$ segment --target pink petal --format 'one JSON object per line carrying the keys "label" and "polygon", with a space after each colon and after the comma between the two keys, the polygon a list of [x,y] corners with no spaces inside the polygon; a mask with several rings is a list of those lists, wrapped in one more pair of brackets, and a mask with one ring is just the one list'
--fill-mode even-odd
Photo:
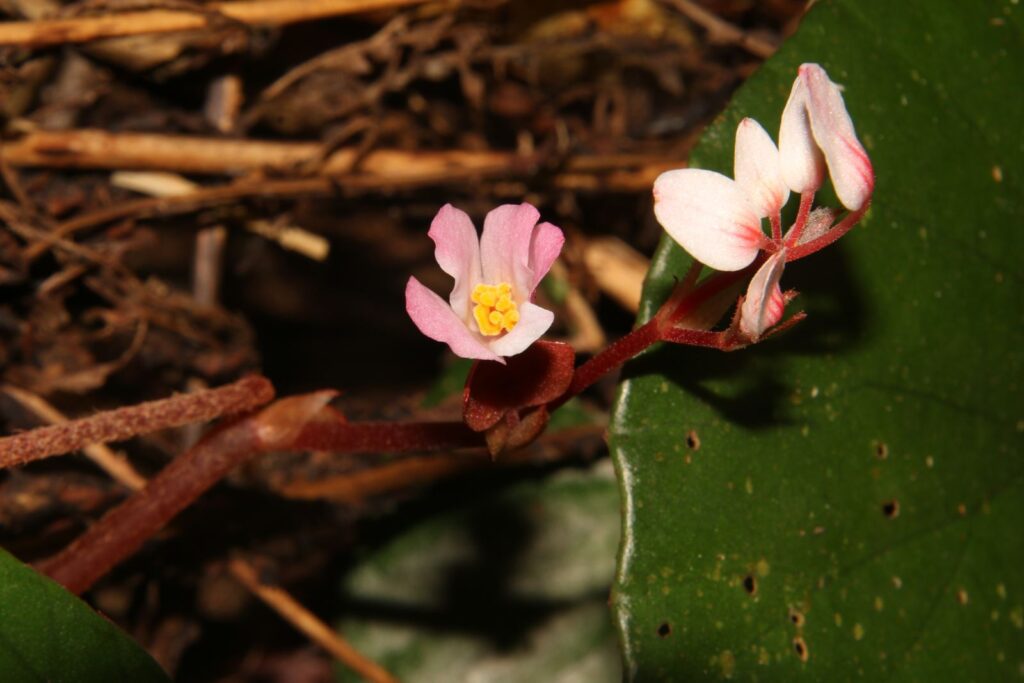
{"label": "pink petal", "polygon": [[518,323],[510,332],[490,343],[489,347],[492,352],[501,356],[512,356],[523,352],[546,332],[552,324],[554,319],[554,313],[527,301],[518,307],[520,318]]}
{"label": "pink petal", "polygon": [[530,204],[523,203],[519,205],[502,205],[489,212],[486,217],[480,242],[483,278],[484,283],[495,285],[504,282],[512,284],[516,301],[527,300],[532,292],[535,279],[530,269],[531,243],[534,229],[539,218],[539,211]]}
{"label": "pink petal", "polygon": [[696,259],[717,270],[730,271],[742,269],[754,260],[765,238],[761,230],[760,218],[739,185],[731,179],[713,171],[694,169],[666,171],[656,179],[654,186],[654,209],[656,217],[672,238]]}
{"label": "pink petal", "polygon": [[763,333],[781,320],[785,303],[779,283],[785,266],[785,251],[781,250],[768,259],[758,270],[750,281],[740,315],[739,328],[753,341],[757,341]]}
{"label": "pink petal", "polygon": [[468,316],[470,292],[481,278],[479,239],[469,215],[447,203],[438,212],[432,222],[428,235],[435,242],[435,258],[443,271],[454,278],[455,282],[449,298],[452,309],[459,312],[460,316]]}
{"label": "pink petal", "polygon": [[487,348],[456,314],[444,300],[413,277],[410,277],[406,289],[406,309],[415,324],[423,334],[430,338],[447,344],[456,355],[464,358],[502,361],[498,355]]}
{"label": "pink petal", "polygon": [[789,190],[781,175],[778,150],[771,138],[758,122],[750,118],[744,118],[737,128],[734,158],[734,172],[735,180],[746,193],[751,203],[761,218],[775,215],[788,200]]}
{"label": "pink petal", "polygon": [[816,64],[805,64],[800,67],[800,79],[806,83],[807,99],[807,109],[814,138],[823,152],[837,196],[845,207],[851,210],[860,209],[872,194],[874,183],[873,168],[866,152],[857,138],[852,122],[838,86],[831,81],[823,68]]}
{"label": "pink petal", "polygon": [[530,250],[529,266],[533,275],[533,279],[528,296],[532,296],[533,291],[548,271],[561,252],[565,241],[564,235],[560,229],[552,224],[546,222],[537,225],[533,232]]}
{"label": "pink petal", "polygon": [[782,115],[779,134],[780,168],[783,179],[790,189],[798,193],[813,192],[820,188],[824,178],[825,166],[823,156],[812,134],[810,122],[807,111],[807,89],[803,78],[798,76],[793,85],[790,96]]}

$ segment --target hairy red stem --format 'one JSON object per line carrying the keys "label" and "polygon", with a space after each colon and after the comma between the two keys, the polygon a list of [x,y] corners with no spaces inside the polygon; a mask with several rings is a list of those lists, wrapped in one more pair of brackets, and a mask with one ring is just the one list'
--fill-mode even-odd
{"label": "hairy red stem", "polygon": [[807,221],[812,205],[815,192],[806,192],[801,194],[800,198],[800,202],[796,218],[787,238],[787,244],[797,244],[803,231],[807,225]]}
{"label": "hairy red stem", "polygon": [[486,445],[481,434],[471,430],[462,422],[393,423],[379,422],[349,423],[339,421],[311,421],[286,449],[291,451],[320,450],[338,453],[379,452],[390,453],[472,447],[482,447]]}
{"label": "hairy red stem", "polygon": [[73,593],[79,594],[88,589],[111,569],[138,550],[143,544],[174,517],[239,464],[257,452],[256,429],[246,420],[242,420],[207,437],[167,466],[142,489],[106,514],[60,553],[40,564],[37,568]]}
{"label": "hairy red stem", "polygon": [[261,411],[216,429],[168,465],[143,488],[107,513],[60,553],[39,564],[38,569],[76,594],[85,591],[115,566],[133,554],[172,519],[241,463],[262,452],[282,448],[294,440],[308,421],[334,396],[334,392],[318,392],[279,400]]}
{"label": "hairy red stem", "polygon": [[236,414],[251,410],[271,400],[275,392],[269,380],[260,376],[252,376],[215,389],[181,395],[108,411],[73,421],[39,428],[11,436],[0,438],[0,469],[24,464],[28,462],[78,450],[93,444],[124,440],[140,434],[210,420],[225,414]]}
{"label": "hairy red stem", "polygon": [[772,240],[777,242],[782,240],[782,236],[781,211],[777,211],[770,217]]}
{"label": "hairy red stem", "polygon": [[745,269],[733,272],[720,272],[707,278],[694,289],[690,290],[692,284],[686,281],[679,286],[684,293],[682,297],[670,296],[649,321],[618,340],[577,368],[570,386],[562,396],[547,405],[550,410],[557,408],[592,385],[605,375],[614,370],[658,341],[682,342],[682,337],[678,334],[670,338],[666,335],[669,330],[715,296],[750,275],[764,260],[763,254]]}
{"label": "hairy red stem", "polygon": [[563,395],[548,404],[550,409],[556,408],[583,391],[605,375],[640,353],[660,339],[658,318],[652,319],[616,341],[576,369],[569,387]]}

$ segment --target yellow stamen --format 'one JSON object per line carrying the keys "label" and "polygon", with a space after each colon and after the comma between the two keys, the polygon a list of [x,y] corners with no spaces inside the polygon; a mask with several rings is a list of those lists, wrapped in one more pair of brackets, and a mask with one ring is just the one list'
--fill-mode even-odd
{"label": "yellow stamen", "polygon": [[478,284],[471,293],[471,301],[476,305],[473,310],[473,316],[481,333],[486,336],[495,336],[512,330],[519,321],[519,315],[516,304],[512,296],[511,285],[507,283],[500,283],[496,285]]}

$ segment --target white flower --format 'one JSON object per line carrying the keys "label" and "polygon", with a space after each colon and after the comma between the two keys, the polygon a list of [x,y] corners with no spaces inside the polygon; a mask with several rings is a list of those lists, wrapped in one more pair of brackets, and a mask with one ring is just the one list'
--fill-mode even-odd
{"label": "white flower", "polygon": [[[717,270],[739,271],[755,261],[763,249],[769,255],[751,280],[740,313],[739,330],[754,342],[781,319],[785,302],[779,284],[787,258],[797,258],[829,244],[854,225],[866,209],[875,185],[872,165],[855,132],[840,91],[818,64],[802,64],[781,118],[778,149],[762,126],[752,119],[744,118],[737,128],[734,158],[734,179],[713,171],[694,169],[673,170],[660,175],[653,186],[655,215],[670,236],[697,260]],[[822,186],[826,168],[842,205],[852,214],[829,234],[836,212],[830,209],[810,210],[814,193]],[[801,206],[794,226],[782,236],[781,211],[792,191],[801,194]],[[763,218],[768,218],[773,228],[770,237],[762,229]]]}

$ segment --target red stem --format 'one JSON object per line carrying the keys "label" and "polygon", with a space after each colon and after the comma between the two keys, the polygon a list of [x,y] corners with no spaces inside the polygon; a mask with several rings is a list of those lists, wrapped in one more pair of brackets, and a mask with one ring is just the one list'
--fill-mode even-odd
{"label": "red stem", "polygon": [[376,422],[351,423],[340,421],[315,421],[308,424],[293,442],[286,449],[292,451],[321,450],[337,453],[386,452],[390,453],[472,447],[482,447],[486,445],[481,434],[471,430],[462,422],[394,423]]}
{"label": "red stem", "polygon": [[606,374],[637,355],[660,339],[659,318],[655,317],[610,345],[576,369],[572,380],[566,392],[548,405],[552,411],[593,384]]}
{"label": "red stem", "polygon": [[[695,289],[685,294],[681,299],[671,296],[650,320],[606,348],[576,369],[572,382],[564,394],[547,405],[550,410],[557,408],[592,385],[605,375],[614,370],[658,341],[667,340],[681,342],[683,338],[677,334],[671,340],[665,336],[673,327],[713,297],[751,274],[765,260],[762,254],[752,264],[743,270],[732,272],[719,272],[707,278]],[[688,283],[679,286],[687,287]]]}
{"label": "red stem", "polygon": [[780,242],[782,238],[781,213],[777,210],[770,218],[771,223],[772,241],[775,242]]}
{"label": "red stem", "polygon": [[801,194],[798,212],[793,226],[789,232],[786,240],[787,244],[797,244],[802,233],[807,224],[807,220],[813,201],[815,194],[814,192],[806,192]]}
{"label": "red stem", "polygon": [[37,568],[73,593],[80,595],[115,566],[134,553],[161,528],[235,467],[259,451],[257,431],[249,420],[244,420],[217,430],[168,465],[142,489],[106,514],[57,555],[41,563]]}
{"label": "red stem", "polygon": [[718,349],[722,349],[726,348],[724,341],[724,333],[701,330],[694,330],[682,328],[670,328],[664,332],[663,340],[674,343]]}
{"label": "red stem", "polygon": [[87,590],[111,569],[133,554],[172,519],[241,463],[262,452],[282,449],[299,435],[309,420],[314,419],[335,393],[324,391],[279,400],[262,410],[215,429],[193,447],[172,461],[142,488],[118,506],[112,509],[57,555],[40,563],[38,569],[76,594]]}
{"label": "red stem", "polygon": [[236,414],[251,410],[274,399],[274,390],[269,380],[260,376],[251,376],[221,387],[191,394],[182,394],[163,399],[103,412],[86,418],[40,428],[0,439],[0,469],[24,464],[31,461],[77,450],[92,444],[124,440],[140,434],[197,422],[208,421],[225,414]]}

